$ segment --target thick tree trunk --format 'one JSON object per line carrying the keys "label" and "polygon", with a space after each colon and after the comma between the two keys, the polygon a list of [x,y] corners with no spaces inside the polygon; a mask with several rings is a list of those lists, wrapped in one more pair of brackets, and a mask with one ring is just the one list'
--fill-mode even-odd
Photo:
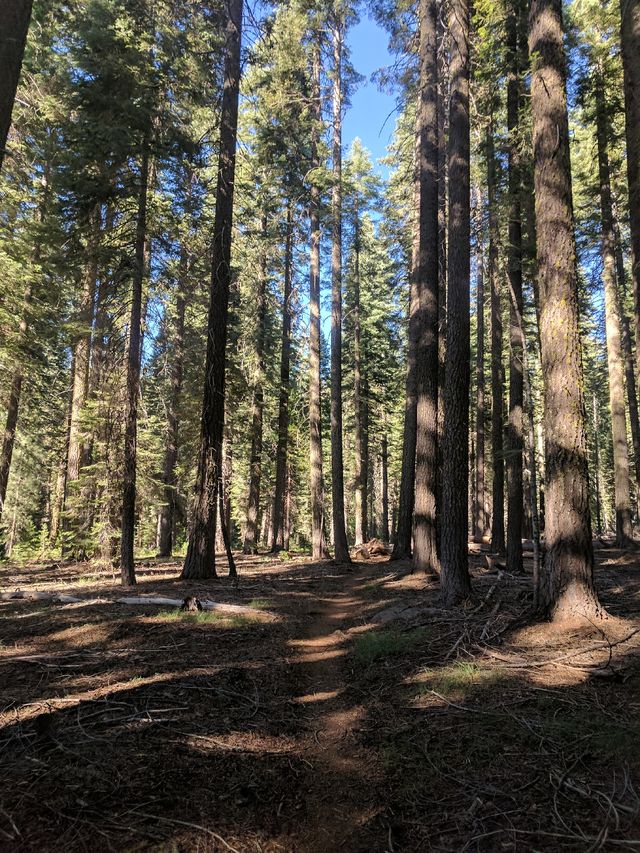
{"label": "thick tree trunk", "polygon": [[289,422],[291,339],[292,246],[292,217],[291,202],[287,206],[284,260],[283,322],[282,329],[279,397],[278,436],[276,455],[276,475],[271,537],[271,550],[275,552],[284,549],[285,501],[287,470]]}
{"label": "thick tree trunk", "polygon": [[520,140],[519,130],[521,93],[520,80],[521,71],[518,44],[518,25],[520,0],[509,0],[507,8],[506,35],[508,71],[507,96],[508,167],[509,210],[508,217],[508,247],[507,256],[509,287],[509,331],[510,349],[509,372],[509,413],[507,431],[508,504],[507,527],[507,570],[516,574],[523,572],[522,541],[523,515],[523,448],[524,444],[523,423],[523,375],[524,331],[520,321],[523,309],[522,280],[521,166],[519,150]]}
{"label": "thick tree trunk", "polygon": [[555,619],[570,619],[579,616],[595,617],[601,612],[594,585],[585,418],[579,330],[577,273],[574,237],[566,87],[566,62],[564,53],[561,0],[532,0],[529,27],[529,51],[534,60],[531,93],[533,119],[537,238],[541,317],[542,367],[544,388],[547,473],[545,543],[546,549],[541,580],[540,598],[543,609]]}
{"label": "thick tree trunk", "polygon": [[257,367],[253,392],[250,463],[250,477],[243,547],[243,554],[254,554],[257,550],[257,526],[259,509],[262,466],[264,391],[265,363],[264,354],[266,327],[266,299],[267,265],[266,238],[267,221],[264,215],[261,226],[261,247],[257,285],[257,322],[255,352]]}
{"label": "thick tree trunk", "polygon": [[63,517],[63,530],[70,535],[70,541],[63,541],[63,555],[68,549],[78,560],[86,558],[86,551],[78,536],[83,524],[81,513],[86,510],[78,492],[78,482],[82,468],[87,462],[87,441],[82,429],[82,420],[89,391],[89,375],[92,353],[92,337],[98,266],[98,252],[101,228],[100,209],[96,206],[89,217],[86,253],[86,262],[79,304],[76,316],[76,339],[73,351],[72,395],[71,400],[69,434],[67,453],[67,468],[65,484],[65,513]]}
{"label": "thick tree trunk", "polygon": [[32,0],[2,0],[0,7],[0,170],[2,166],[11,122],[11,117],[20,74],[32,8]]}
{"label": "thick tree trunk", "polygon": [[[11,384],[7,409],[7,416],[0,459],[0,522],[1,522],[7,490],[9,476],[14,447],[23,379],[23,369],[19,368],[14,372]],[[0,540],[3,538],[0,533]]]}
{"label": "thick tree trunk", "polygon": [[186,249],[183,245],[180,255],[178,276],[176,284],[175,313],[171,354],[171,383],[169,394],[167,417],[167,440],[163,468],[163,503],[159,511],[158,524],[158,553],[160,557],[168,557],[172,555],[177,491],[176,465],[178,461],[179,439],[179,415],[183,381],[184,355],[184,334],[187,281],[189,263]]}
{"label": "thick tree trunk", "polygon": [[[324,498],[321,405],[321,354],[320,281],[320,190],[316,182],[311,185],[309,214],[310,218],[310,260],[309,305],[310,326],[309,335],[309,391],[310,467],[311,527],[312,557],[317,560],[327,556],[324,528]],[[312,173],[320,166],[318,151],[321,115],[320,70],[320,47],[316,45],[313,51],[311,81],[311,107],[313,119],[311,146]]]}
{"label": "thick tree trunk", "polygon": [[353,313],[354,321],[354,400],[355,422],[355,505],[354,509],[355,523],[355,545],[361,545],[368,540],[367,500],[368,490],[367,415],[363,390],[364,380],[363,376],[360,291],[360,233],[359,212],[357,209],[355,214],[354,265],[354,304]]}
{"label": "thick tree trunk", "polygon": [[209,309],[200,448],[198,457],[193,515],[187,553],[182,574],[182,578],[206,578],[215,576],[215,556],[216,498],[222,465],[222,445],[224,421],[226,349],[229,294],[231,279],[231,254],[233,215],[233,195],[235,172],[240,73],[241,35],[243,0],[227,0],[227,42],[221,115],[220,144],[212,252],[212,274]]}
{"label": "thick tree trunk", "polygon": [[[474,517],[475,521],[474,540],[481,543],[487,534],[486,501],[485,472],[485,373],[484,366],[485,330],[484,307],[484,258],[481,233],[478,237],[478,244],[476,298],[477,335],[476,358],[476,383],[477,389],[476,404],[475,471],[476,477],[474,495]],[[479,211],[481,217],[481,205]]]}
{"label": "thick tree trunk", "polygon": [[127,586],[136,584],[134,560],[135,513],[136,492],[138,399],[140,391],[142,295],[145,272],[145,249],[147,222],[147,203],[149,168],[149,137],[145,135],[141,160],[135,247],[135,266],[133,276],[129,327],[126,384],[126,400],[121,538],[121,580],[123,585]]}
{"label": "thick tree trunk", "polygon": [[451,91],[448,153],[449,185],[447,340],[445,379],[445,412],[443,446],[442,578],[442,600],[449,606],[457,604],[467,598],[471,590],[468,562],[468,455],[470,356],[470,198],[469,37],[469,0],[451,0],[449,23],[452,47],[450,66]]}
{"label": "thick tree trunk", "polygon": [[446,336],[447,274],[447,158],[449,62],[448,56],[449,42],[446,20],[446,0],[438,0],[437,8],[438,18],[437,36],[438,50],[438,277],[439,281],[438,294],[439,330],[438,345],[438,401],[437,424],[437,450],[436,521],[439,555],[441,546],[442,490],[442,450],[444,426],[444,400]]}
{"label": "thick tree trunk", "polygon": [[602,249],[606,339],[614,471],[614,492],[616,516],[616,542],[619,547],[626,547],[633,538],[624,385],[624,364],[622,350],[622,336],[620,304],[616,281],[615,242],[608,149],[609,128],[602,80],[598,80],[596,86],[596,121],[601,217],[601,239]]}
{"label": "thick tree trunk", "polygon": [[333,20],[333,56],[334,62],[333,77],[333,146],[332,151],[333,167],[332,212],[332,283],[331,344],[331,447],[332,469],[332,509],[334,552],[336,563],[349,563],[350,559],[346,533],[344,499],[344,483],[342,409],[342,94],[343,22],[339,13]]}
{"label": "thick tree trunk", "polygon": [[420,0],[419,7],[420,40],[419,44],[420,76],[418,107],[418,211],[418,248],[417,263],[414,270],[419,295],[417,363],[417,411],[414,540],[414,568],[431,573],[439,571],[436,514],[438,457],[437,453],[439,284],[438,273],[438,149],[437,90],[438,76],[437,53],[437,0]]}
{"label": "thick tree trunk", "polygon": [[492,116],[487,131],[486,147],[487,155],[487,184],[489,228],[488,267],[491,301],[491,369],[492,411],[491,424],[492,446],[492,466],[493,470],[491,543],[492,551],[501,555],[505,550],[504,504],[504,463],[503,440],[503,393],[504,385],[502,361],[503,339],[502,307],[501,290],[497,267],[497,227],[496,170],[493,117]]}
{"label": "thick tree trunk", "polygon": [[[640,0],[620,0],[621,22],[621,48],[624,76],[625,116],[627,167],[631,245],[632,284],[634,305],[634,326],[636,342],[640,342]],[[636,373],[640,378],[640,346],[636,345]]]}

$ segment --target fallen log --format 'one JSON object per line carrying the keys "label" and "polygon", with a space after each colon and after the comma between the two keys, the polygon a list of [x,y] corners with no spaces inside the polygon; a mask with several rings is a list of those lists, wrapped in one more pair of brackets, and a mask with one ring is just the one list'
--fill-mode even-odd
{"label": "fallen log", "polygon": [[12,600],[42,601],[53,603],[80,603],[84,599],[60,593],[53,593],[25,590],[17,590],[6,593],[0,593],[0,599],[5,601]]}
{"label": "fallen log", "polygon": [[[81,604],[90,605],[103,604],[148,605],[172,607],[180,608],[183,604],[185,599],[175,599],[166,597],[148,596],[128,596],[115,599],[100,598],[85,599],[61,593],[23,590],[16,590],[11,592],[0,593],[0,600],[6,601],[13,600],[67,604]],[[214,611],[231,615],[246,615],[262,617],[269,619],[278,618],[276,613],[270,611],[243,605],[230,604],[201,599],[200,603],[203,610]]]}
{"label": "fallen log", "polygon": [[[203,611],[212,611],[236,615],[264,616],[268,618],[277,618],[277,614],[271,611],[254,608],[247,606],[216,602],[204,599],[198,599]],[[116,603],[131,605],[153,605],[181,608],[185,599],[175,599],[163,597],[145,596],[128,596],[116,599]]]}

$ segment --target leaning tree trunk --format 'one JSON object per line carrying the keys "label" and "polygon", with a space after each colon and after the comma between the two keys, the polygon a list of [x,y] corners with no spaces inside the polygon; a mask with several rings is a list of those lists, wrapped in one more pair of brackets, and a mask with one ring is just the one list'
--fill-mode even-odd
{"label": "leaning tree trunk", "polygon": [[178,460],[179,440],[179,413],[182,394],[184,359],[184,336],[187,280],[189,264],[187,250],[183,245],[180,254],[178,275],[176,285],[174,326],[173,330],[171,374],[167,416],[167,440],[163,468],[163,503],[159,510],[158,525],[158,553],[160,557],[171,557],[173,549],[173,535],[177,497],[177,483],[176,468]]}
{"label": "leaning tree trunk", "polygon": [[334,552],[336,563],[349,563],[350,559],[346,533],[344,498],[344,484],[342,408],[342,95],[343,22],[338,14],[333,22],[334,79],[333,84],[333,150],[332,234],[331,388],[331,447],[332,469],[332,509]]}
{"label": "leaning tree trunk", "polygon": [[534,63],[531,87],[536,205],[537,241],[541,320],[542,368],[544,386],[547,484],[546,489],[545,555],[540,588],[541,607],[555,619],[562,620],[580,616],[595,617],[601,612],[594,585],[588,468],[579,326],[578,288],[575,250],[566,90],[566,62],[564,53],[561,0],[532,0],[529,24],[529,51]]}
{"label": "leaning tree trunk", "polygon": [[276,474],[271,536],[271,550],[275,552],[284,549],[285,531],[285,494],[286,490],[289,426],[290,373],[291,349],[291,329],[292,259],[292,219],[291,202],[287,206],[284,264],[283,321],[282,330],[278,422],[278,437],[276,455]]}
{"label": "leaning tree trunk", "polygon": [[437,44],[437,0],[420,0],[419,7],[420,40],[419,45],[420,76],[417,129],[419,138],[417,147],[418,217],[418,244],[417,263],[414,270],[419,294],[417,360],[417,418],[415,479],[414,568],[431,573],[440,571],[437,540],[436,510],[438,457],[437,450],[438,375],[439,338],[438,219],[439,208],[438,187],[437,85],[438,81]]}
{"label": "leaning tree trunk", "polygon": [[140,182],[136,228],[135,251],[135,265],[132,283],[131,306],[129,321],[129,331],[126,382],[126,403],[123,471],[122,521],[121,526],[121,581],[124,586],[136,584],[134,557],[137,451],[137,432],[138,400],[140,391],[142,294],[145,271],[145,249],[147,222],[147,203],[149,168],[149,137],[145,134],[140,169]]}
{"label": "leaning tree trunk", "polygon": [[266,293],[267,271],[267,254],[266,250],[267,224],[266,216],[263,216],[261,226],[261,246],[257,287],[257,323],[255,345],[255,353],[257,366],[253,394],[249,472],[249,488],[243,548],[243,554],[253,554],[257,552],[257,529],[262,471],[263,426],[265,362],[264,354],[266,327]]}
{"label": "leaning tree trunk", "polygon": [[[311,525],[312,557],[317,560],[327,556],[324,529],[324,499],[321,406],[321,328],[320,305],[320,189],[315,180],[311,186],[309,207],[310,227],[309,332],[309,408]],[[318,150],[321,116],[320,71],[320,49],[317,43],[313,51],[311,81],[311,109],[313,121],[311,136],[311,157],[312,173],[316,174],[320,164]]]}
{"label": "leaning tree trunk", "polygon": [[600,77],[596,84],[596,123],[601,214],[601,238],[603,262],[603,276],[605,303],[605,321],[614,470],[614,493],[616,517],[616,543],[620,548],[629,545],[633,537],[630,491],[630,484],[624,385],[624,366],[622,350],[622,335],[620,302],[616,282],[615,241],[608,148],[609,128],[606,112],[604,82]]}
{"label": "leaning tree trunk", "polygon": [[[621,22],[621,32],[620,37],[624,76],[625,117],[628,189],[629,193],[629,212],[631,239],[631,261],[634,308],[634,322],[636,342],[640,341],[640,0],[620,0]],[[640,378],[640,346],[636,346],[636,373]]]}
{"label": "leaning tree trunk", "polygon": [[443,601],[449,606],[458,604],[469,596],[471,588],[468,564],[468,452],[470,361],[470,185],[469,58],[469,0],[451,0],[449,21],[452,46],[450,66],[451,89],[448,156],[449,180],[447,339],[445,375],[445,411],[443,445],[442,573],[441,577]]}
{"label": "leaning tree trunk", "polygon": [[523,372],[524,332],[520,320],[523,310],[522,279],[521,167],[519,150],[520,142],[519,128],[521,91],[520,80],[521,71],[518,44],[518,25],[520,0],[509,0],[507,5],[506,36],[508,71],[507,97],[508,161],[508,247],[507,256],[509,287],[509,333],[510,347],[509,370],[509,413],[507,429],[508,506],[507,525],[507,569],[514,574],[523,572],[522,534],[524,505],[523,500],[523,451],[524,443],[523,420]]}
{"label": "leaning tree trunk", "polygon": [[32,8],[32,0],[3,0],[0,4],[0,170],[2,167],[7,139],[11,123],[11,117],[20,74]]}
{"label": "leaning tree trunk", "polygon": [[241,35],[243,0],[227,0],[227,46],[224,71],[224,85],[220,121],[220,142],[212,254],[212,274],[207,332],[207,343],[200,447],[198,457],[193,515],[188,547],[182,574],[182,578],[206,578],[215,576],[215,557],[216,499],[218,485],[222,472],[222,445],[224,421],[226,350],[229,293],[231,281],[231,255],[233,212],[233,195],[235,171],[240,73]]}

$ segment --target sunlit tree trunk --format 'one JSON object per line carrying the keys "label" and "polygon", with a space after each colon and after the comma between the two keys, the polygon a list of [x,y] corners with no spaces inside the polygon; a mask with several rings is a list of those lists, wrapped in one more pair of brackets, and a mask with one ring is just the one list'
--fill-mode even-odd
{"label": "sunlit tree trunk", "polygon": [[546,471],[546,495],[545,550],[540,591],[540,604],[548,614],[559,620],[583,616],[593,617],[599,615],[600,608],[594,586],[589,489],[578,309],[578,294],[572,199],[566,88],[566,64],[563,39],[561,0],[532,0],[529,25],[529,52],[533,59],[531,97],[532,101],[537,240],[541,319],[542,366],[545,399]]}
{"label": "sunlit tree trunk", "polygon": [[438,455],[437,450],[439,281],[438,276],[438,141],[437,90],[438,76],[437,53],[437,5],[435,0],[419,0],[419,55],[420,67],[417,129],[419,140],[417,148],[418,216],[418,244],[417,263],[414,269],[419,297],[418,317],[417,374],[417,412],[414,537],[414,568],[428,572],[439,572],[436,516]]}
{"label": "sunlit tree trunk", "polygon": [[194,506],[188,548],[182,574],[182,578],[205,578],[215,576],[215,555],[216,499],[222,466],[222,445],[224,421],[226,350],[229,293],[231,280],[231,253],[233,218],[233,195],[235,172],[240,75],[241,33],[243,6],[242,0],[227,0],[227,43],[224,72],[224,86],[220,118],[220,142],[212,252],[212,274],[207,332],[207,343],[200,447],[198,457]]}

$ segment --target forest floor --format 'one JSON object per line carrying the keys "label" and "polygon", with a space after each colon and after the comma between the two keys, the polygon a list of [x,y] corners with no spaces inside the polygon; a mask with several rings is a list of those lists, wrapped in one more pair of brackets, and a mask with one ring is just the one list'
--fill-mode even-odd
{"label": "forest floor", "polygon": [[410,564],[379,559],[354,563],[350,569],[306,560],[240,557],[237,589],[226,577],[204,583],[179,581],[179,562],[149,560],[138,564],[138,594],[182,598],[188,594],[252,607],[251,614],[181,613],[174,608],[118,603],[122,593],[111,570],[88,564],[11,564],[0,567],[0,588],[63,592],[84,599],[76,603],[0,601],[0,849],[38,851],[302,851],[308,853],[386,851],[640,850],[640,556],[608,549],[598,552],[597,582],[610,619],[561,631],[548,624],[508,628],[530,601],[531,579],[489,570],[482,554],[470,554],[476,601],[461,611],[441,610],[436,581],[410,573]]}

